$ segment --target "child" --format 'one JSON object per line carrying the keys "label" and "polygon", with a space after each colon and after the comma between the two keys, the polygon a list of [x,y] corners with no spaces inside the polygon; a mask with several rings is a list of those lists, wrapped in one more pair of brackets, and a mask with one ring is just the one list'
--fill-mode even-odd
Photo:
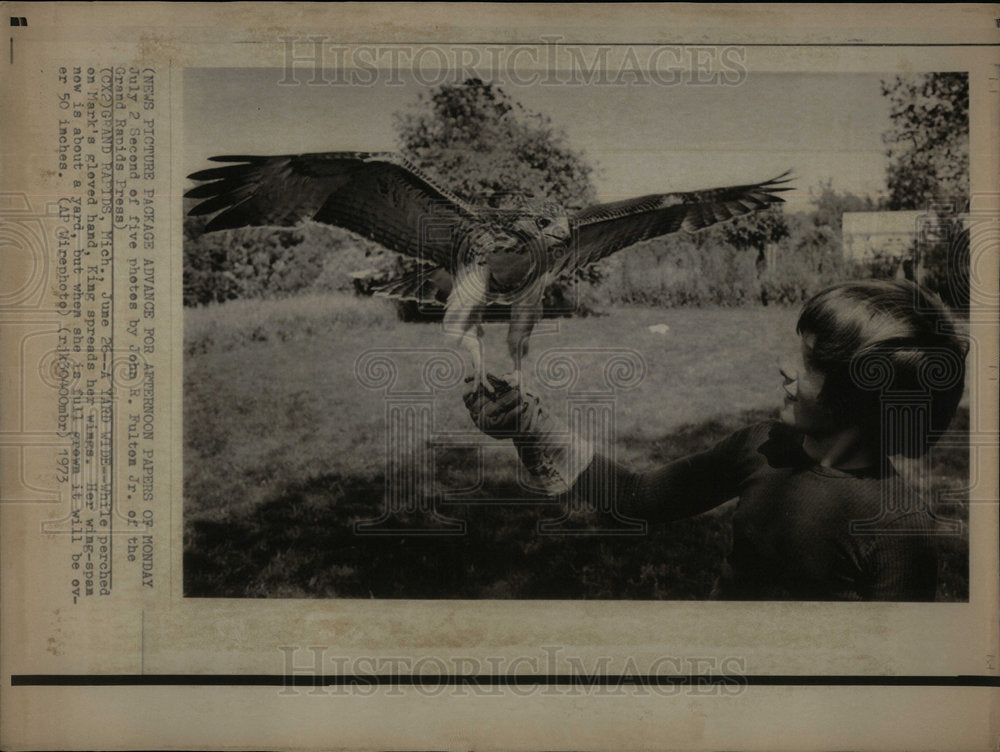
{"label": "child", "polygon": [[733,547],[712,596],[725,599],[866,600],[933,601],[936,586],[935,521],[918,494],[920,462],[953,418],[963,392],[965,347],[943,305],[910,282],[869,280],[834,285],[807,301],[796,326],[802,342],[798,356],[779,367],[786,397],[779,420],[753,425],[734,434],[709,451],[680,459],[650,473],[634,474],[603,457],[544,411],[537,399],[491,376],[492,393],[480,387],[464,396],[476,426],[493,437],[512,438],[522,461],[550,493],[565,495],[567,503],[610,493],[617,513],[655,523],[697,515],[736,497],[740,498],[733,517]]}

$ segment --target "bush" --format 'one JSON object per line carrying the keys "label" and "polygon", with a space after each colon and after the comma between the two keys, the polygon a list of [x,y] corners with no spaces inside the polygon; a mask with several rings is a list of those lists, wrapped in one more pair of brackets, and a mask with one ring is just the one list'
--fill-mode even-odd
{"label": "bush", "polygon": [[399,256],[344,230],[317,224],[308,224],[292,229],[270,228],[248,228],[204,234],[205,217],[185,217],[183,305],[192,306],[238,299],[279,298],[303,292],[347,292],[353,289],[352,271],[389,268],[399,265]]}
{"label": "bush", "polygon": [[923,253],[920,283],[939,296],[945,303],[959,311],[968,311],[970,300],[970,230],[964,226],[960,218],[951,216],[938,218],[944,228],[943,237],[929,244]]}
{"label": "bush", "polygon": [[693,236],[669,236],[645,242],[600,262],[597,282],[584,282],[585,293],[583,297],[599,305],[641,304],[667,308],[691,305],[741,305],[756,285],[753,259],[723,243],[699,249]]}

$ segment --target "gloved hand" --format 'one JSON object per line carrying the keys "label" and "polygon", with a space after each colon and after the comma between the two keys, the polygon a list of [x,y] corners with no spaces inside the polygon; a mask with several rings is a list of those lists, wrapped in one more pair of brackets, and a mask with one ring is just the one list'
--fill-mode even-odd
{"label": "gloved hand", "polygon": [[539,398],[521,391],[503,380],[488,374],[487,378],[493,390],[492,394],[480,384],[462,397],[475,425],[489,436],[499,439],[511,438],[522,462],[532,475],[539,479],[546,492],[553,495],[568,491],[578,476],[593,460],[593,449],[589,442],[577,436],[561,421],[549,415],[542,407]]}
{"label": "gloved hand", "polygon": [[[498,439],[515,438],[520,434],[530,434],[538,431],[539,416],[542,412],[539,399],[529,394],[523,395],[519,388],[491,374],[487,374],[487,379],[493,391],[489,392],[481,383],[464,395],[463,400],[476,426],[487,435]],[[468,376],[465,383],[471,383],[475,377]]]}

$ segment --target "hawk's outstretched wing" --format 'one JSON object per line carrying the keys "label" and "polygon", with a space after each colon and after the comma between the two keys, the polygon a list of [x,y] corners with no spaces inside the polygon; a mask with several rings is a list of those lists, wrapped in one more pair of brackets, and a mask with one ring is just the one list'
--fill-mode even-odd
{"label": "hawk's outstretched wing", "polygon": [[206,199],[189,211],[193,216],[219,212],[206,226],[206,231],[252,226],[291,226],[308,219],[353,230],[399,253],[434,262],[452,268],[453,230],[477,216],[476,209],[438,186],[412,164],[394,153],[335,152],[282,156],[212,156],[211,161],[233,164],[192,173],[190,179],[206,182],[186,192],[187,198]]}
{"label": "hawk's outstretched wing", "polygon": [[762,183],[683,193],[654,194],[586,208],[569,219],[572,232],[571,242],[577,253],[575,265],[582,267],[640,241],[681,230],[693,232],[784,200],[776,194],[789,190],[790,172]]}

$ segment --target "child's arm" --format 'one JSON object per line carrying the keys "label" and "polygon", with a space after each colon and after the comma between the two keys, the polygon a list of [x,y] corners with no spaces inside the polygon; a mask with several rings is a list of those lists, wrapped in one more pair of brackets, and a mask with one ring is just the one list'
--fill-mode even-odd
{"label": "child's arm", "polygon": [[695,516],[711,509],[738,495],[739,491],[733,459],[729,450],[732,441],[728,439],[712,449],[675,460],[658,469],[640,473],[630,471],[605,456],[595,454],[593,461],[577,479],[570,493],[594,495],[607,492],[599,489],[613,490],[614,508],[623,515],[652,522],[665,522]]}
{"label": "child's arm", "polygon": [[524,465],[538,479],[549,494],[586,499],[595,503],[609,502],[623,515],[657,523],[694,516],[721,504],[737,495],[739,475],[736,451],[745,441],[741,431],[710,450],[674,461],[659,469],[645,473],[633,473],[594,451],[588,442],[575,435],[563,423],[546,412],[537,398],[489,375],[493,394],[480,388],[465,395],[465,402],[476,425],[487,434],[499,439],[511,438]]}

